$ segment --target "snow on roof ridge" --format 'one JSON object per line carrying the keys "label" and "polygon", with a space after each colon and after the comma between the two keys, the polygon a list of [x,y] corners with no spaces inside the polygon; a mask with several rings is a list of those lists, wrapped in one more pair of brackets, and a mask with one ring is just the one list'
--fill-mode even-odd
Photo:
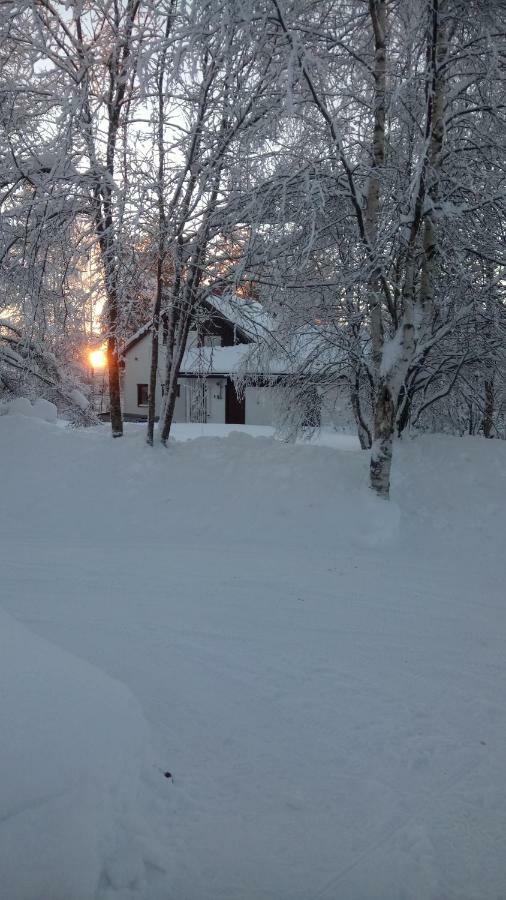
{"label": "snow on roof ridge", "polygon": [[236,325],[252,336],[258,336],[259,331],[271,330],[273,326],[272,319],[265,310],[264,306],[257,300],[243,297],[233,292],[225,292],[221,294],[211,292],[204,297],[204,301],[211,305],[234,325]]}
{"label": "snow on roof ridge", "polygon": [[287,374],[291,369],[280,359],[271,359],[264,366],[257,356],[258,344],[238,344],[226,347],[193,347],[186,350],[181,366],[180,373],[182,377],[186,375],[242,375],[263,376]]}
{"label": "snow on roof ridge", "polygon": [[[249,337],[259,337],[261,333],[272,330],[273,325],[271,317],[266,313],[262,304],[257,300],[242,297],[235,293],[216,294],[210,291],[202,298],[202,302],[211,306],[233,326],[238,327]],[[148,321],[137,330],[124,344],[123,352],[126,352],[143,337],[148,333],[152,326],[152,321]]]}
{"label": "snow on roof ridge", "polygon": [[148,321],[143,325],[132,335],[128,339],[125,343],[123,348],[123,352],[127,351],[134,344],[150,330],[152,326],[152,322]]}

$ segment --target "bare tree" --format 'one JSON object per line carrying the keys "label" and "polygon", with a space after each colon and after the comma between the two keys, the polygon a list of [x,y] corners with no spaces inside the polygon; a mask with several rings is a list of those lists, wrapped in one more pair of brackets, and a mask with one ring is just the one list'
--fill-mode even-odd
{"label": "bare tree", "polygon": [[[475,316],[475,299],[463,304],[456,291],[458,274],[461,286],[464,262],[457,251],[464,214],[478,224],[470,202],[469,165],[471,158],[480,159],[485,144],[477,128],[485,107],[500,123],[501,100],[483,104],[485,85],[495,84],[501,69],[489,61],[490,44],[503,40],[497,10],[475,4],[463,6],[458,0],[430,0],[425,4],[398,4],[372,0],[367,5],[350,2],[338,10],[322,2],[313,9],[310,20],[303,5],[272,0],[276,23],[286,38],[287,50],[298,74],[292,93],[290,114],[307,120],[307,102],[318,112],[323,132],[313,118],[316,177],[323,192],[334,171],[342,204],[354,228],[343,238],[352,252],[346,267],[334,268],[336,316],[346,307],[341,323],[341,347],[354,348],[355,362],[350,367],[351,398],[363,447],[372,431],[370,484],[379,495],[388,496],[394,427],[408,417],[414,382],[440,350],[448,354],[449,336],[459,334],[459,325]],[[483,205],[502,206],[502,196],[496,185],[505,175],[498,157],[491,177],[480,168],[484,188]],[[439,373],[458,384],[462,376],[461,354],[450,353]],[[372,429],[360,408],[364,385],[368,394],[372,386]],[[346,225],[330,224],[328,208],[323,216],[339,240]],[[324,137],[331,158],[326,163],[321,156]],[[346,257],[336,245],[335,262],[341,264]],[[349,339],[354,330],[359,336],[353,345]],[[364,153],[369,133],[371,150]],[[320,284],[328,292],[329,282]]]}
{"label": "bare tree", "polygon": [[[124,235],[125,212],[130,201],[124,170],[120,179],[116,180],[122,133],[127,131],[133,103],[137,98],[136,87],[139,50],[149,17],[149,7],[142,16],[141,0],[127,0],[123,3],[99,2],[66,5],[39,0],[34,4],[26,3],[13,10],[9,41],[18,50],[22,47],[26,66],[37,65],[38,73],[32,91],[39,96],[46,134],[53,131],[50,162],[45,166],[48,185],[53,200],[70,195],[75,198],[74,221],[79,209],[81,230],[86,230],[86,219],[92,225],[87,234],[89,246],[97,244],[102,275],[107,329],[109,385],[112,433],[116,437],[122,435],[118,342],[117,328],[122,299],[121,242]],[[30,148],[13,148],[15,164],[26,182],[28,173],[23,168],[23,156],[38,159],[35,143],[30,142]],[[64,144],[58,142],[52,121],[67,129]]]}

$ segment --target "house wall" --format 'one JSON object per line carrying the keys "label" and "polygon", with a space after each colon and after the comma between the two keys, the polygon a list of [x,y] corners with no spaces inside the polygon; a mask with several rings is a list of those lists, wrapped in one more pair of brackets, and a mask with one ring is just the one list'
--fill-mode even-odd
{"label": "house wall", "polygon": [[207,421],[213,423],[225,423],[225,404],[226,378],[209,377],[207,381],[208,415]]}
{"label": "house wall", "polygon": [[[151,358],[151,343],[150,336],[146,335],[128,352],[123,377],[123,407],[125,414],[134,416],[147,417],[147,406],[139,406],[137,402],[137,384],[148,384]],[[225,378],[210,377],[207,381],[207,421],[213,423],[225,423]],[[176,400],[174,422],[190,421],[191,391],[197,379],[181,378],[179,382],[180,388],[180,395]],[[164,370],[165,348],[161,345],[159,356],[159,368],[155,401],[156,415],[160,414],[162,393],[161,387],[162,381],[161,374]],[[196,338],[196,333],[192,333],[192,337]]]}
{"label": "house wall", "polygon": [[344,383],[331,389],[327,389],[322,396],[321,415],[321,426],[328,426],[339,427],[348,426],[355,427],[352,409],[349,400],[349,395]]}
{"label": "house wall", "polygon": [[[225,423],[225,400],[226,378],[210,377],[206,379],[207,423]],[[185,422],[192,421],[192,391],[200,392],[202,382],[195,378],[181,378],[179,382],[180,388],[179,408],[176,408],[174,422]]]}
{"label": "house wall", "polygon": [[[137,405],[137,385],[148,382],[150,365],[151,345],[150,335],[146,335],[128,352],[123,378],[123,406],[125,414],[142,418],[147,416],[147,407]],[[246,386],[245,391],[245,424],[250,425],[275,425],[276,414],[273,387]],[[226,416],[226,378],[212,376],[207,379],[207,423],[224,423]],[[349,418],[347,398],[344,392],[337,387],[334,391],[327,391],[322,398],[322,425],[337,423],[341,423]],[[182,377],[180,381],[180,396],[176,399],[174,423],[190,421],[191,409],[191,392],[196,383],[196,379]],[[159,371],[156,395],[156,416],[160,413],[162,392],[160,375],[164,370],[165,348],[161,344],[160,349]],[[191,340],[196,341],[196,332],[191,332]]]}
{"label": "house wall", "polygon": [[273,399],[272,388],[266,387],[247,386],[245,389],[245,421],[247,425],[273,425],[275,421],[275,409]]}
{"label": "house wall", "polygon": [[[126,358],[122,382],[123,406],[124,414],[142,417],[147,417],[147,405],[139,406],[137,402],[137,384],[148,384],[151,361],[151,340],[150,335],[146,335],[131,349]],[[159,356],[159,367],[155,398],[155,404],[156,416],[160,413],[162,394],[162,374],[164,370],[165,348],[160,345]],[[185,421],[186,406],[184,393],[182,389],[176,401],[174,421]]]}
{"label": "house wall", "polygon": [[[123,394],[123,406],[125,414],[147,416],[147,408],[137,406],[137,384],[148,384],[151,358],[151,343],[150,336],[146,334],[132,349],[128,354],[126,359],[122,382]],[[156,406],[159,411],[161,397],[161,383],[157,383],[156,398]]]}

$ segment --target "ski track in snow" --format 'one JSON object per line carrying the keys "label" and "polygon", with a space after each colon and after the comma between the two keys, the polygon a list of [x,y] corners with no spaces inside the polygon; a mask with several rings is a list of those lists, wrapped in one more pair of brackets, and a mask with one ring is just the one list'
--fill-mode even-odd
{"label": "ski track in snow", "polygon": [[506,796],[502,770],[506,747],[504,557],[506,446],[477,439],[425,438],[396,447],[393,501],[386,511],[363,488],[368,458],[347,446],[287,446],[241,434],[146,449],[141,429],[132,426],[121,443],[110,441],[107,430],[71,431],[11,416],[0,434],[3,467],[13,474],[4,485],[4,502],[11,515],[1,523],[2,605],[34,631],[124,682],[139,701],[152,727],[161,770],[174,772],[173,785],[160,778],[171,837],[163,886],[158,875],[149,900],[506,900],[503,840],[506,827]]}

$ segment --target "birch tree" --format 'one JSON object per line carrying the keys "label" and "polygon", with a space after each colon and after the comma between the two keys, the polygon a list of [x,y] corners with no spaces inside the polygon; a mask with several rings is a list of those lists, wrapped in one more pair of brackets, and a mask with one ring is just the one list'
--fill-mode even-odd
{"label": "birch tree", "polygon": [[[359,421],[359,431],[372,431],[370,484],[379,495],[388,496],[394,431],[400,412],[404,415],[411,382],[440,348],[448,347],[448,335],[473,316],[473,303],[462,305],[454,293],[456,266],[461,273],[465,265],[457,250],[460,220],[474,215],[469,203],[469,168],[465,172],[461,160],[469,166],[473,153],[479,160],[484,145],[476,127],[485,106],[482,98],[470,99],[501,76],[499,66],[490,62],[504,37],[500,28],[499,9],[444,0],[429,0],[424,4],[400,4],[371,0],[367,5],[348,3],[335,16],[325,3],[318,7],[327,26],[325,41],[314,10],[308,19],[304,7],[272,0],[276,22],[286,39],[287,51],[297,70],[295,112],[310,101],[321,121],[331,158],[324,168],[335,171],[343,202],[353,215],[355,234],[347,238],[361,261],[361,270],[336,272],[340,296],[336,304],[342,307],[345,297],[359,304],[363,322],[360,366],[373,386],[373,428]],[[484,205],[502,209],[502,163],[497,160],[493,177],[484,177]],[[338,46],[352,59],[345,76]],[[501,102],[487,106],[500,121]],[[335,86],[341,72],[346,87]],[[450,232],[454,241],[453,248],[447,238]],[[329,35],[328,22],[335,28]]]}

